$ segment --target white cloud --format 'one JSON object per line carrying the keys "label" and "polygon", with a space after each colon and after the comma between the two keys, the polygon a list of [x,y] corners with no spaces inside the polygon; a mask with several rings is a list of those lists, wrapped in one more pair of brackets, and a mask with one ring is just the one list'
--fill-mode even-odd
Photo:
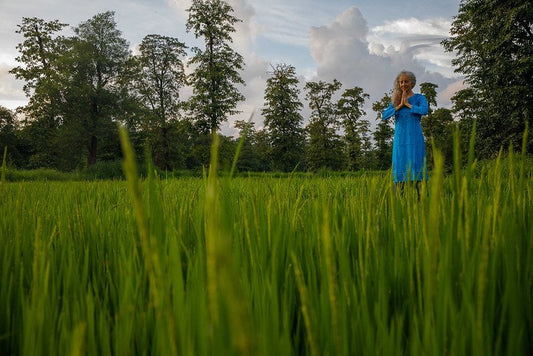
{"label": "white cloud", "polygon": [[463,80],[459,80],[450,84],[443,90],[438,93],[437,98],[437,102],[438,106],[450,108],[452,106],[451,97],[453,97],[457,91],[467,88]]}
{"label": "white cloud", "polygon": [[[450,63],[451,55],[444,53],[438,42],[448,35],[450,21],[443,19],[406,18],[383,22],[371,28],[358,8],[350,7],[341,13],[340,9],[348,2],[327,2],[303,0],[269,0],[227,0],[234,10],[234,14],[244,21],[236,25],[236,31],[233,35],[235,48],[244,58],[246,65],[242,75],[247,85],[241,88],[246,100],[237,107],[243,113],[231,118],[223,128],[223,134],[234,134],[233,120],[247,120],[253,110],[256,127],[262,126],[261,108],[271,59],[275,63],[289,61],[295,66],[303,86],[306,80],[331,80],[337,77],[343,84],[343,89],[358,85],[371,95],[368,104],[378,99],[389,90],[398,71],[408,69],[416,73],[419,82],[430,81],[439,85],[439,98],[443,97],[441,106],[446,103],[456,87],[451,83],[459,79],[453,74]],[[74,27],[100,12],[116,9],[117,26],[133,47],[147,34],[154,33],[176,37],[191,47],[196,45],[203,46],[201,39],[195,39],[193,34],[185,34],[185,27],[191,0],[169,0],[165,2],[109,0],[96,0],[88,2],[61,0],[25,0],[21,2],[0,0],[0,49],[0,104],[24,100],[21,83],[8,73],[6,68],[16,65],[13,58],[18,54],[14,46],[21,41],[21,36],[14,33],[23,16],[30,17],[34,16],[49,20],[57,19]],[[182,99],[190,94],[190,89],[184,89]],[[267,43],[268,47],[258,47]],[[368,110],[369,115],[375,115]]]}
{"label": "white cloud", "polygon": [[441,44],[442,40],[448,37],[451,25],[451,21],[441,18],[431,18],[422,20],[415,18],[409,18],[407,19],[399,19],[392,21],[387,21],[382,25],[373,27],[368,34],[369,49],[370,53],[382,56],[388,56],[392,55],[396,52],[402,53],[409,52],[413,53],[413,58],[421,62],[427,70],[439,73],[448,78],[457,78],[458,76],[453,71],[451,60],[454,57],[452,53],[445,52]]}
{"label": "white cloud", "polygon": [[386,34],[418,35],[422,35],[425,36],[430,35],[447,36],[451,23],[448,19],[439,19],[441,18],[422,20],[415,18],[410,18],[408,19],[399,19],[392,21],[386,21],[384,25],[377,26],[372,29],[372,33],[378,36]]}
{"label": "white cloud", "polygon": [[1,105],[11,110],[15,110],[18,106],[22,106],[26,104],[26,98],[24,93],[22,89],[23,85],[22,81],[16,79],[9,71],[14,66],[7,65],[0,62],[0,105]]}
{"label": "white cloud", "polygon": [[[446,21],[436,20],[423,21],[414,19],[398,20],[369,30],[366,21],[357,7],[351,7],[342,13],[327,26],[313,27],[310,32],[310,51],[317,64],[317,79],[331,81],[334,77],[343,83],[343,89],[358,86],[364,89],[371,96],[366,106],[370,107],[371,103],[378,100],[392,88],[392,82],[399,71],[406,69],[416,73],[418,83],[427,82],[434,83],[445,89],[453,80],[447,77],[450,71],[448,58],[438,44],[448,30]],[[376,116],[367,109],[367,114],[371,117]]]}

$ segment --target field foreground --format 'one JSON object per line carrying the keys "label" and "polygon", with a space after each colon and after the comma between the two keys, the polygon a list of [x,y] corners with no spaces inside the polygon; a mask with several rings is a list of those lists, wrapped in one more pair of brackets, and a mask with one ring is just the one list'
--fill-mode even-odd
{"label": "field foreground", "polygon": [[503,170],[498,162],[474,178],[470,171],[458,171],[444,178],[438,165],[427,185],[422,186],[420,200],[411,186],[400,196],[386,176],[327,178],[222,178],[159,180],[154,176],[140,182],[130,175],[128,181],[0,183],[0,354],[41,355],[230,355],[234,354],[255,355],[522,355],[533,354],[533,179],[511,157],[510,170]]}

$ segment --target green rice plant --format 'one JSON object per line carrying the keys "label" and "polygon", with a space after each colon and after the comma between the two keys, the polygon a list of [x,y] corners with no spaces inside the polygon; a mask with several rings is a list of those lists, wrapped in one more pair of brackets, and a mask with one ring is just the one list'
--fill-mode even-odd
{"label": "green rice plant", "polygon": [[526,355],[532,353],[533,315],[533,223],[533,179],[529,160],[524,153],[502,152],[494,162],[478,164],[471,154],[464,168],[456,144],[453,173],[446,177],[441,154],[435,151],[435,165],[428,182],[421,183],[419,195],[414,185],[406,185],[402,194],[393,185],[389,172],[318,177],[305,174],[236,176],[217,172],[217,145],[213,146],[211,165],[203,178],[188,177],[160,179],[148,160],[146,178],[140,177],[126,136],[123,132],[125,181],[3,181],[0,187],[0,350],[6,354],[37,355],[57,354],[90,355],[134,354],[231,355],[363,354],[368,355]]}

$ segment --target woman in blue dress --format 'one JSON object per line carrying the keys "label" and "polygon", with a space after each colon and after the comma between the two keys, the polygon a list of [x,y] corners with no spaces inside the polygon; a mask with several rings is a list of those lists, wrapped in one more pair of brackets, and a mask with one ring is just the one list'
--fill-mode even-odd
{"label": "woman in blue dress", "polygon": [[421,125],[421,117],[428,114],[428,104],[424,95],[413,93],[413,89],[416,83],[416,76],[411,72],[407,71],[403,71],[399,73],[394,82],[394,88],[390,105],[382,112],[382,119],[386,120],[394,116],[395,118],[395,128],[393,145],[392,160],[393,179],[395,183],[399,183],[403,187],[403,183],[410,181],[418,182],[427,179],[425,143]]}

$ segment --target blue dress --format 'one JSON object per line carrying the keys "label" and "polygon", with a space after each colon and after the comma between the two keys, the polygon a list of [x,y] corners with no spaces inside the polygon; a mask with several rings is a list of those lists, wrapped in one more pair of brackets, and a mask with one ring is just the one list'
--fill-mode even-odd
{"label": "blue dress", "polygon": [[392,103],[382,112],[382,119],[386,120],[395,115],[395,127],[392,156],[393,182],[418,181],[427,179],[426,158],[425,143],[421,125],[421,117],[428,114],[428,104],[424,95],[420,94],[415,94],[407,99],[412,108],[404,107],[396,111]]}

